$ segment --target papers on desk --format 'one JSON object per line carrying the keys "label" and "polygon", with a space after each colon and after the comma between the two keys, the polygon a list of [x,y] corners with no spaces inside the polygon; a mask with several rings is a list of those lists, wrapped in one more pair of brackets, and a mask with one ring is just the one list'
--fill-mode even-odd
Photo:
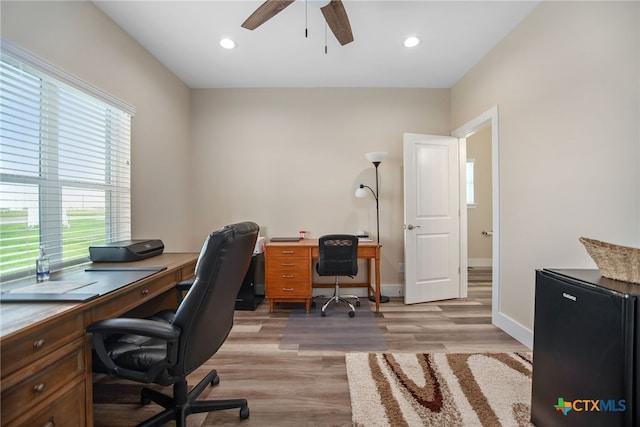
{"label": "papers on desk", "polygon": [[0,294],[0,302],[52,302],[56,301],[61,302],[84,302],[95,298],[100,295],[94,292],[88,293],[75,293],[70,292],[97,282],[93,281],[87,281],[83,282],[73,281],[48,281],[40,283],[34,284],[4,292]]}
{"label": "papers on desk", "polygon": [[42,293],[38,294],[32,293],[25,294],[17,293],[11,293],[7,292],[5,293],[0,293],[0,303],[10,303],[21,302],[28,303],[41,302],[45,303],[56,302],[85,302],[99,297],[99,294],[95,293]]}
{"label": "papers on desk", "polygon": [[111,292],[152,275],[168,268],[164,266],[152,267],[112,265],[103,266],[94,264],[94,266],[83,271],[68,272],[66,275],[69,280],[54,280],[33,284],[25,280],[25,286],[17,287],[0,293],[0,302],[83,302]]}
{"label": "papers on desk", "polygon": [[367,237],[358,237],[358,241],[361,242],[373,242],[373,240],[371,238]]}
{"label": "papers on desk", "polygon": [[60,294],[77,289],[95,283],[95,281],[86,282],[64,281],[48,281],[19,288],[9,291],[9,293],[24,294]]}

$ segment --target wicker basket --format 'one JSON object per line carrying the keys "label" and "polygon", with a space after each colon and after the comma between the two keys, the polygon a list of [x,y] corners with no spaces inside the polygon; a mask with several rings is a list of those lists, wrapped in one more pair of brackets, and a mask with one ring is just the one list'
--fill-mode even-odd
{"label": "wicker basket", "polygon": [[594,261],[603,277],[632,283],[636,284],[640,284],[640,249],[622,246],[596,240],[583,237],[578,238],[585,247],[588,253]]}

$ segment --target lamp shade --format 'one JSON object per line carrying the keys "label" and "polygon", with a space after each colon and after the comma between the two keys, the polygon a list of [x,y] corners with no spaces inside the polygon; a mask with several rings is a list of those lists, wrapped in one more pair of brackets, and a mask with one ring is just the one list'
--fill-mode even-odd
{"label": "lamp shade", "polygon": [[355,194],[356,197],[359,198],[363,198],[367,197],[367,193],[365,188],[361,186],[362,187],[357,188]]}
{"label": "lamp shade", "polygon": [[388,153],[386,152],[370,152],[365,154],[365,158],[369,161],[373,163],[377,162],[380,163],[386,157]]}

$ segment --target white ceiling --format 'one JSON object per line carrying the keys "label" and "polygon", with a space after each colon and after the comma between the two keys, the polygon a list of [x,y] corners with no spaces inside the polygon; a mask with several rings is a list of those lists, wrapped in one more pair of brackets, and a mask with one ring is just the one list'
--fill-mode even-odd
{"label": "white ceiling", "polygon": [[[325,23],[320,8],[329,0],[298,0],[253,32],[241,27],[245,19],[263,3],[259,0],[159,1],[95,1],[97,6],[191,88],[250,87],[405,87],[450,88],[536,7],[538,1],[419,1],[343,0],[355,41],[341,47],[327,27],[327,51],[325,55]],[[403,38],[416,34],[423,40],[419,46],[411,49],[403,47]],[[228,36],[237,42],[236,50],[226,50],[220,47],[219,39]],[[305,19],[309,35],[305,39]]]}

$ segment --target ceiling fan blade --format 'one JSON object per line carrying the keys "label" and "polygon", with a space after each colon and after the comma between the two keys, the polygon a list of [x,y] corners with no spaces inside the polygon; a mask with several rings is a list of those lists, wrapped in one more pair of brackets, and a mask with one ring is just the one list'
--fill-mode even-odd
{"label": "ceiling fan blade", "polygon": [[341,0],[332,0],[326,5],[320,8],[328,25],[338,41],[342,45],[348,44],[354,40],[349,20],[343,4]]}
{"label": "ceiling fan blade", "polygon": [[273,17],[296,0],[267,0],[247,18],[241,26],[246,29],[253,30]]}

